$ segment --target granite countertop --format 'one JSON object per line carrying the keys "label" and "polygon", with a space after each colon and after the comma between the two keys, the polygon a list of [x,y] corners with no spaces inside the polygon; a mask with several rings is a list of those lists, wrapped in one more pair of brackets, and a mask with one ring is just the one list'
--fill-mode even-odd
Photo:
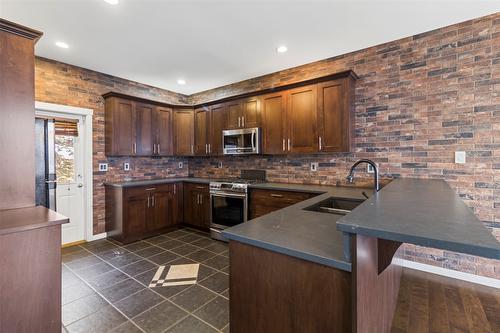
{"label": "granite countertop", "polygon": [[398,179],[391,182],[380,191],[337,222],[338,229],[344,232],[363,235],[429,247],[453,251],[495,259],[500,259],[500,244],[492,234],[465,204],[450,186],[443,180],[409,179]]}
{"label": "granite countertop", "polygon": [[0,210],[0,235],[2,235],[26,231],[39,228],[55,226],[56,225],[70,222],[68,218],[56,212],[41,206],[33,206],[35,207],[18,208],[16,209]]}

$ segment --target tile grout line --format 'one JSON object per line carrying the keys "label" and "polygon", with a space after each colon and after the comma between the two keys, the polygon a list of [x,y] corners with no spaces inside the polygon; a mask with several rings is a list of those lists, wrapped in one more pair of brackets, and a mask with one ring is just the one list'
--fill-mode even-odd
{"label": "tile grout line", "polygon": [[[183,318],[167,328],[165,331],[169,329],[178,323],[186,318],[190,315],[201,321],[206,324],[220,332],[221,331],[202,319],[197,316],[192,312],[187,311],[169,299],[178,295],[186,290],[190,288],[189,287],[174,294],[167,298],[145,285],[134,277],[126,273],[108,261],[104,259],[90,250],[80,245],[77,246],[81,248],[99,259],[127,276],[143,286],[145,286],[145,288],[150,290],[164,299],[163,301],[147,309],[142,312],[131,318],[127,316],[120,310],[115,306],[103,295],[92,286],[83,278],[78,274],[77,270],[74,270],[66,265],[66,263],[63,263],[67,268],[92,289],[109,303],[109,304],[123,315],[136,326],[138,326],[133,320],[132,318],[135,318],[141,314],[167,301],[175,306],[188,313],[188,315]],[[221,252],[218,254],[209,250],[187,242],[177,238],[171,238],[165,234],[159,236],[170,238],[165,241],[174,240],[185,243],[173,248],[174,249],[186,245],[191,245],[200,249],[205,250],[215,255],[204,260],[205,261],[209,260],[217,256],[223,256]],[[152,263],[158,266],[167,264],[179,259],[179,258],[172,260],[162,264],[157,264],[145,257],[139,255],[134,252],[127,249],[123,246],[110,241],[106,239],[106,241],[114,245],[119,248],[121,248],[128,252],[133,254],[142,259]],[[212,301],[218,296],[228,300],[228,298],[224,296],[220,293],[214,291],[204,286],[196,283],[201,287],[213,293],[217,296],[212,299],[196,309],[195,311],[200,309]],[[155,244],[151,243],[146,240],[141,240],[144,242],[153,246],[160,248],[164,250],[164,252],[169,252],[181,257],[189,260],[194,261],[194,260],[184,255],[178,254]],[[220,270],[204,264],[206,266],[216,271],[215,273],[209,275],[203,279],[198,282],[201,282],[216,274],[218,272],[228,275],[228,274]],[[126,279],[109,286],[106,289],[110,288],[126,280]],[[138,291],[120,300],[121,301],[141,291]],[[141,260],[129,264],[121,267],[124,267],[133,264]],[[92,314],[90,314],[79,319],[80,320],[87,317]],[[122,323],[122,324],[112,329],[113,330],[122,325],[126,323]],[[94,266],[98,264],[90,265],[86,268]],[[96,276],[96,277],[107,273],[108,272],[101,274]],[[114,249],[111,249],[103,252],[107,252]],[[148,270],[140,274],[142,274],[151,270]],[[187,231],[185,236],[189,235]],[[224,292],[228,289],[223,289],[225,290],[221,292]],[[205,238],[205,237],[200,235],[200,237]],[[180,236],[180,238],[184,237],[184,236]],[[191,252],[193,253],[197,251]],[[82,259],[78,259],[77,261]],[[228,266],[222,267],[224,268]],[[197,240],[193,241],[196,242]],[[94,314],[95,312],[91,313]]]}

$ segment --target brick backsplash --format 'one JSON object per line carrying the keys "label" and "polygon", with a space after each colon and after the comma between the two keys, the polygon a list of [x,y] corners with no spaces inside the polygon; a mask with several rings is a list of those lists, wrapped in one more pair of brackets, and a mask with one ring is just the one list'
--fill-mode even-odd
{"label": "brick backsplash", "polygon": [[[191,175],[198,176],[238,176],[241,169],[266,169],[269,181],[336,185],[346,185],[345,178],[351,165],[359,158],[369,158],[379,162],[383,185],[395,177],[434,178],[445,179],[500,241],[500,13],[484,17],[350,53],[187,96],[163,90],[107,75],[41,58],[36,59],[36,100],[94,109],[94,233],[104,231],[104,195],[102,181],[121,180],[131,175],[136,178],[150,178]],[[179,159],[175,158],[105,158],[104,153],[104,104],[101,94],[111,90],[166,102],[195,104],[336,73],[348,69],[354,70],[360,77],[356,84],[355,115],[355,148],[353,153],[305,155],[198,158]],[[500,262],[477,257],[405,244],[402,254],[405,259],[500,279]],[[359,171],[355,186],[372,186],[371,175]],[[454,151],[467,151],[467,164],[454,164]],[[98,161],[110,162],[110,170],[103,175],[96,170]],[[125,161],[131,162],[131,172],[124,172],[120,166]],[[319,162],[318,172],[311,172],[309,166],[312,161]],[[182,160],[185,164],[184,169],[176,169],[177,162]],[[218,161],[223,161],[223,169],[218,168]]]}

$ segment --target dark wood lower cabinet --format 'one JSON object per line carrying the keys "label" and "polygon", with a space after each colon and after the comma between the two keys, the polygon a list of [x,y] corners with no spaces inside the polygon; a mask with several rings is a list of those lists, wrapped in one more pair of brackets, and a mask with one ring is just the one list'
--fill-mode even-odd
{"label": "dark wood lower cabinet", "polygon": [[210,221],[210,198],[208,185],[201,184],[185,183],[183,191],[184,199],[184,224],[203,230],[208,230]]}
{"label": "dark wood lower cabinet", "polygon": [[173,184],[167,184],[145,187],[144,186],[127,188],[110,186],[106,186],[106,229],[108,236],[123,243],[129,243],[164,232],[177,227],[181,221],[179,221],[179,209],[181,205],[179,202],[178,188],[183,186],[180,182]]}
{"label": "dark wood lower cabinet", "polygon": [[272,212],[286,207],[318,195],[313,193],[308,193],[289,191],[271,190],[255,189],[251,189],[249,199],[250,202],[249,207],[249,218],[253,219]]}

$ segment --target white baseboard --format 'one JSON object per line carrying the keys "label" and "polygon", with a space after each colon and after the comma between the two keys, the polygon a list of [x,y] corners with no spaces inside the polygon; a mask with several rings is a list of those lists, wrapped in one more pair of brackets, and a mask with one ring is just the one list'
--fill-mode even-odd
{"label": "white baseboard", "polygon": [[90,236],[87,240],[87,242],[93,241],[106,238],[107,237],[107,233],[105,232],[103,233],[102,233]]}
{"label": "white baseboard", "polygon": [[411,261],[403,259],[398,258],[394,258],[393,263],[409,268],[439,275],[457,279],[469,282],[483,285],[495,288],[500,289],[500,280],[495,279],[472,274],[430,265]]}

